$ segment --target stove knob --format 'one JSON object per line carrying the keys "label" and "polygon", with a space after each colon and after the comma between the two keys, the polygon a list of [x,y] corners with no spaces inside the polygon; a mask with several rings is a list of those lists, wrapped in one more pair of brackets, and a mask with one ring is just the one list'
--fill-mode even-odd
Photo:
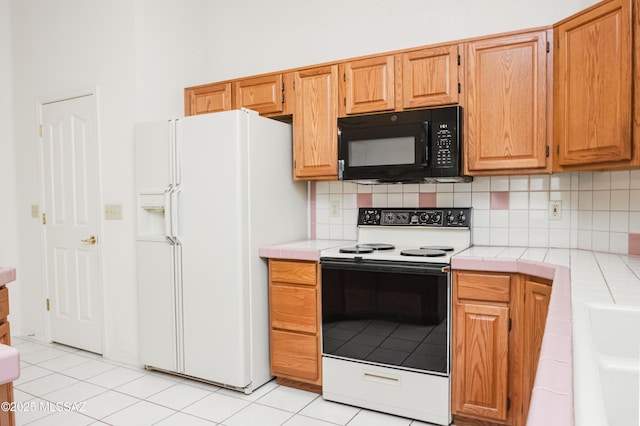
{"label": "stove knob", "polygon": [[463,211],[461,211],[458,216],[458,221],[460,224],[464,224],[466,220],[466,217]]}
{"label": "stove knob", "polygon": [[454,217],[451,212],[450,210],[447,214],[446,219],[447,223],[449,224],[453,223],[454,219]]}
{"label": "stove knob", "polygon": [[436,223],[438,223],[439,225],[441,218],[440,214],[436,213],[433,217],[433,221],[431,222]]}
{"label": "stove knob", "polygon": [[425,213],[421,213],[420,216],[420,222],[423,223],[428,223],[428,215]]}

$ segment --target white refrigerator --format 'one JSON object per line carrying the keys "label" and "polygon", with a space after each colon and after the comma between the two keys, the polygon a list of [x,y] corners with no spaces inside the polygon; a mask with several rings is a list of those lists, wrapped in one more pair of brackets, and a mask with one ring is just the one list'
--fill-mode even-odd
{"label": "white refrigerator", "polygon": [[138,222],[137,239],[137,265],[140,360],[146,367],[198,378],[249,393],[271,379],[269,364],[268,273],[266,261],[258,256],[258,247],[307,238],[307,215],[306,184],[292,179],[292,142],[290,125],[260,116],[255,112],[244,109],[151,123],[137,124],[135,130],[136,186]]}

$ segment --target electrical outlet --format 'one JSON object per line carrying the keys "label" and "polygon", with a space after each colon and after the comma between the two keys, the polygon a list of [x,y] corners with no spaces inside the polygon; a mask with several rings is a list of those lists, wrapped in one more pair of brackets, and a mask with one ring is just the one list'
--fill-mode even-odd
{"label": "electrical outlet", "polygon": [[562,218],[562,202],[559,200],[550,200],[549,205],[549,220],[561,220]]}
{"label": "electrical outlet", "polygon": [[340,201],[336,200],[335,201],[331,201],[330,206],[330,217],[340,217],[340,213],[341,205]]}
{"label": "electrical outlet", "polygon": [[105,204],[104,211],[105,216],[105,220],[122,220],[123,216],[122,215],[122,205],[120,204]]}

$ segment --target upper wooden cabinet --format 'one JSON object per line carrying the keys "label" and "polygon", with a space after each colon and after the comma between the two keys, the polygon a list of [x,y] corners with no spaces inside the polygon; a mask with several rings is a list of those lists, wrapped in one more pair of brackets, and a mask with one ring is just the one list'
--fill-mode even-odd
{"label": "upper wooden cabinet", "polygon": [[409,108],[428,107],[449,104],[456,104],[459,100],[459,73],[460,57],[458,44],[440,47],[430,48],[409,52],[402,54],[402,105],[405,109]]}
{"label": "upper wooden cabinet", "polygon": [[337,119],[338,113],[338,65],[333,65],[294,72],[294,83],[296,99],[293,120],[294,178],[307,180],[328,179],[336,180],[338,175]]}
{"label": "upper wooden cabinet", "polygon": [[284,109],[287,105],[285,102],[285,74],[274,74],[265,76],[245,79],[237,81],[233,84],[234,92],[234,109],[245,108],[254,110],[265,116],[274,115],[280,115],[290,113]]}
{"label": "upper wooden cabinet", "polygon": [[232,83],[217,83],[187,88],[184,90],[185,105],[185,116],[232,110]]}
{"label": "upper wooden cabinet", "polygon": [[395,97],[395,59],[394,55],[388,55],[343,63],[339,65],[339,73],[341,77],[340,88],[340,96],[342,100],[339,111],[340,116],[363,113],[394,110],[396,106]]}
{"label": "upper wooden cabinet", "polygon": [[265,116],[278,116],[291,114],[293,108],[294,98],[293,94],[287,96],[292,89],[293,73],[276,73],[226,82],[190,87],[185,89],[185,112],[186,116],[244,108],[252,109]]}
{"label": "upper wooden cabinet", "polygon": [[465,161],[465,171],[468,175],[545,172],[551,169],[547,163],[548,147],[547,103],[548,89],[547,31],[537,31],[483,39],[467,43],[466,48]]}
{"label": "upper wooden cabinet", "polygon": [[[632,130],[633,121],[632,98],[632,78],[633,72],[631,0],[614,0],[600,3],[556,25],[554,29],[556,48],[554,63],[554,124],[555,170],[565,170],[608,169],[640,164],[639,148],[633,149]],[[636,32],[638,32],[636,15]],[[637,47],[635,55],[637,61]]]}

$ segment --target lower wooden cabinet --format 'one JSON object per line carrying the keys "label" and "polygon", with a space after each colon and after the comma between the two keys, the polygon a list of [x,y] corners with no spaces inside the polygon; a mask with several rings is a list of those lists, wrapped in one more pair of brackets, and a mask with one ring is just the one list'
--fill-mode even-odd
{"label": "lower wooden cabinet", "polygon": [[[6,320],[9,313],[8,290],[5,286],[0,289],[0,344],[10,345],[10,323]],[[14,402],[13,391],[13,382],[11,382],[0,385],[0,402]],[[13,411],[8,411],[0,410],[0,426],[15,426],[15,415]]]}
{"label": "lower wooden cabinet", "polygon": [[277,377],[279,383],[318,392],[321,390],[321,364],[320,273],[318,262],[306,261],[269,259],[269,297],[271,374]]}
{"label": "lower wooden cabinet", "polygon": [[546,319],[551,289],[551,281],[518,274],[468,271],[455,271],[453,293],[452,386],[452,407],[455,425],[525,425]]}

